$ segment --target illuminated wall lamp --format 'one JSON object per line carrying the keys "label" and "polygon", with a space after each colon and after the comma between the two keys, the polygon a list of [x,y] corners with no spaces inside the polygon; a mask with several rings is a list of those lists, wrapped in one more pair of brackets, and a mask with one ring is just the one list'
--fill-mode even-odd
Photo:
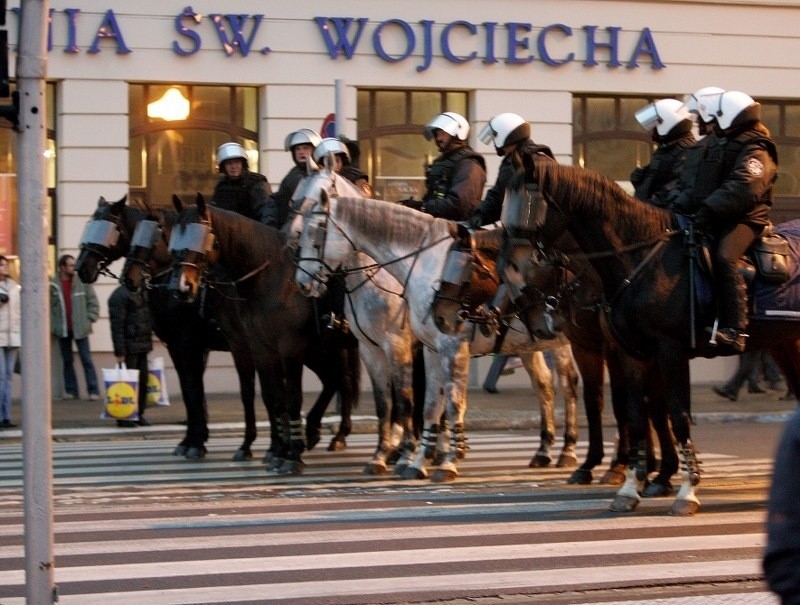
{"label": "illuminated wall lamp", "polygon": [[168,121],[184,120],[189,116],[190,110],[190,102],[184,98],[180,91],[176,88],[172,87],[167,90],[161,98],[147,105],[147,114],[149,118],[156,118]]}

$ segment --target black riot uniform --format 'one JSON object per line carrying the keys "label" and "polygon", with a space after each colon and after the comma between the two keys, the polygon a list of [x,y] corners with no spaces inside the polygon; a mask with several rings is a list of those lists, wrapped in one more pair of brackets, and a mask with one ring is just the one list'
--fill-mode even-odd
{"label": "black riot uniform", "polygon": [[426,191],[421,210],[439,218],[458,221],[467,221],[481,198],[486,179],[485,160],[465,143],[454,140],[450,147],[433,161],[426,171]]}

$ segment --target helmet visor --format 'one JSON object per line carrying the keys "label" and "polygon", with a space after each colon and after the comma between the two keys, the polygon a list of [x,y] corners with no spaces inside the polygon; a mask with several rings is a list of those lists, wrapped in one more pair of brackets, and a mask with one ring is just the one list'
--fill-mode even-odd
{"label": "helmet visor", "polygon": [[635,112],[635,118],[637,121],[645,130],[650,131],[663,121],[659,115],[658,110],[655,104],[651,103]]}
{"label": "helmet visor", "polygon": [[478,139],[482,142],[487,145],[493,144],[496,137],[498,133],[494,129],[490,120],[487,124],[481,131],[478,136]]}

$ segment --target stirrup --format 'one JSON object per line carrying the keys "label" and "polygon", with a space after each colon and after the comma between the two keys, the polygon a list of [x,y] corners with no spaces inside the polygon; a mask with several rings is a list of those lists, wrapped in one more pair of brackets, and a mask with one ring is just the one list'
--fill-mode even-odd
{"label": "stirrup", "polygon": [[326,328],[331,330],[336,329],[341,331],[344,333],[349,333],[349,324],[345,317],[338,316],[334,313],[331,313],[329,321]]}
{"label": "stirrup", "polygon": [[727,346],[740,353],[745,351],[746,345],[746,340],[749,335],[740,330],[733,328],[722,328],[717,332],[716,337],[717,343],[722,345]]}

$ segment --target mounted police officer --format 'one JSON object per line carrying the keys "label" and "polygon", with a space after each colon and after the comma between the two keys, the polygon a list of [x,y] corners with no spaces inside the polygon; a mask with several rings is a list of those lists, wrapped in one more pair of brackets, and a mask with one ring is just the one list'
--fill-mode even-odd
{"label": "mounted police officer", "polygon": [[223,209],[236,212],[256,221],[265,223],[267,219],[267,199],[271,192],[270,185],[264,176],[256,172],[249,171],[247,159],[245,151],[239,143],[229,142],[221,145],[217,151],[217,168],[222,175],[216,185],[212,197],[211,204]]}
{"label": "mounted police officer", "polygon": [[271,195],[267,202],[267,224],[280,229],[287,221],[291,199],[300,182],[307,174],[307,161],[311,156],[315,147],[322,141],[321,137],[314,130],[303,128],[286,135],[284,148],[291,153],[294,165],[280,183],[278,191]]}
{"label": "mounted police officer", "polygon": [[[332,169],[355,185],[361,192],[364,197],[369,198],[374,198],[374,191],[368,180],[368,176],[355,165],[351,162],[350,149],[349,145],[340,138],[329,137],[322,140],[313,151],[313,158],[316,164],[322,166],[325,158],[332,154],[334,163]],[[353,144],[353,142],[348,140],[348,143]]]}
{"label": "mounted police officer", "polygon": [[492,117],[479,135],[479,139],[485,144],[493,144],[498,155],[503,157],[495,184],[487,193],[483,200],[474,211],[470,219],[470,226],[475,228],[498,221],[500,217],[506,188],[515,171],[514,156],[519,160],[522,154],[529,154],[534,158],[534,162],[545,161],[556,161],[550,147],[534,143],[531,139],[531,125],[519,115],[512,113],[502,113]]}
{"label": "mounted police officer", "polygon": [[420,210],[439,218],[457,221],[468,221],[473,210],[481,198],[486,179],[485,159],[467,144],[470,127],[466,119],[456,112],[445,112],[433,118],[424,129],[425,139],[434,141],[441,154],[426,168],[426,191]]}
{"label": "mounted police officer", "polygon": [[737,267],[738,260],[769,224],[769,215],[774,195],[774,182],[777,176],[778,157],[776,147],[767,128],[761,121],[761,105],[743,92],[727,91],[702,94],[697,99],[699,114],[707,121],[714,120],[716,140],[708,144],[691,189],[681,194],[680,205],[683,210],[694,215],[695,226],[716,236],[717,244],[714,254],[715,279],[720,300],[720,328],[716,336],[717,342],[739,352],[745,350],[747,314],[745,282]]}
{"label": "mounted police officer", "polygon": [[648,105],[636,112],[635,117],[638,123],[651,133],[651,137],[657,146],[648,165],[634,168],[629,178],[635,189],[635,197],[662,208],[668,207],[668,193],[675,188],[682,172],[687,151],[697,142],[692,132],[694,120],[684,103],[675,99],[661,99]]}

